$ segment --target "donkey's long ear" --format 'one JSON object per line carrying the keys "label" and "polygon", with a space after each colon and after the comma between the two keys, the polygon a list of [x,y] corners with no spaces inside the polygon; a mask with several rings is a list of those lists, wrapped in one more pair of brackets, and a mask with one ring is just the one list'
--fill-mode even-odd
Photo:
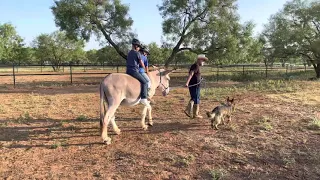
{"label": "donkey's long ear", "polygon": [[175,71],[174,69],[172,70],[166,70],[161,73],[163,76],[167,75]]}
{"label": "donkey's long ear", "polygon": [[159,69],[159,67],[152,65],[152,66],[155,70]]}

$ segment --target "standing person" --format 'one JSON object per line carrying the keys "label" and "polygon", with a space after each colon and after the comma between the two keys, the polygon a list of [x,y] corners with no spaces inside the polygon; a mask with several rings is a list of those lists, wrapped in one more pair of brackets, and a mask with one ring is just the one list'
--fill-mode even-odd
{"label": "standing person", "polygon": [[140,64],[139,67],[139,73],[148,81],[147,85],[148,83],[148,92],[151,87],[151,83],[150,79],[148,75],[149,71],[148,66],[148,61],[147,56],[149,55],[149,51],[148,51],[147,47],[143,46],[140,50],[142,62],[144,63],[145,68],[143,68]]}
{"label": "standing person", "polygon": [[147,99],[147,92],[148,86],[147,81],[139,72],[139,66],[140,64],[142,68],[145,68],[144,64],[141,58],[139,51],[141,47],[140,41],[137,39],[133,39],[132,42],[132,48],[129,52],[127,57],[126,66],[126,73],[137,79],[141,84],[141,98],[140,103],[144,104],[144,105],[148,106],[150,105],[148,100]]}
{"label": "standing person", "polygon": [[[191,98],[184,112],[185,112],[186,115],[191,118],[203,118],[200,114],[199,116],[200,96],[200,89],[201,77],[200,66],[203,66],[205,61],[209,60],[208,59],[205,55],[201,54],[197,56],[197,61],[190,67],[189,74],[187,81],[185,85],[187,87],[189,87],[189,90]],[[193,112],[193,116],[192,114]]]}

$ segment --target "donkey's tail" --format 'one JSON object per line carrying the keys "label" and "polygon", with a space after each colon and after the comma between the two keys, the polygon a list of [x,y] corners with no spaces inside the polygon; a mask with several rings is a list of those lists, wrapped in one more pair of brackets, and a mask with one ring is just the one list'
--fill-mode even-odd
{"label": "donkey's tail", "polygon": [[100,84],[100,130],[102,130],[104,118],[106,111],[106,107],[104,103],[105,101],[107,104],[107,98],[106,100],[105,92],[103,84],[103,80]]}

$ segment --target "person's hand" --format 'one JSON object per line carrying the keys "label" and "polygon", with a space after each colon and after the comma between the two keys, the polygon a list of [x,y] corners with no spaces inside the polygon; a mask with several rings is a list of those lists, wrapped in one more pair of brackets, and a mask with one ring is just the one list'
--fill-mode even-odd
{"label": "person's hand", "polygon": [[188,87],[190,85],[186,84],[185,83],[185,87]]}

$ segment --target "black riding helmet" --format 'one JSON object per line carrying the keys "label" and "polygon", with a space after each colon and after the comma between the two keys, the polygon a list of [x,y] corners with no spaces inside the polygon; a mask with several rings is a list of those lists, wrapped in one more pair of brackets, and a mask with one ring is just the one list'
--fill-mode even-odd
{"label": "black riding helmet", "polygon": [[145,46],[142,44],[140,44],[140,48],[139,52],[143,53],[144,51]]}
{"label": "black riding helmet", "polygon": [[150,55],[149,50],[146,46],[142,45],[141,46],[140,52],[145,52],[149,55]]}
{"label": "black riding helmet", "polygon": [[143,51],[147,53],[149,55],[150,55],[149,50],[145,45],[143,48]]}
{"label": "black riding helmet", "polygon": [[134,38],[132,41],[132,45],[136,45],[140,47],[141,47],[140,41],[139,40]]}

